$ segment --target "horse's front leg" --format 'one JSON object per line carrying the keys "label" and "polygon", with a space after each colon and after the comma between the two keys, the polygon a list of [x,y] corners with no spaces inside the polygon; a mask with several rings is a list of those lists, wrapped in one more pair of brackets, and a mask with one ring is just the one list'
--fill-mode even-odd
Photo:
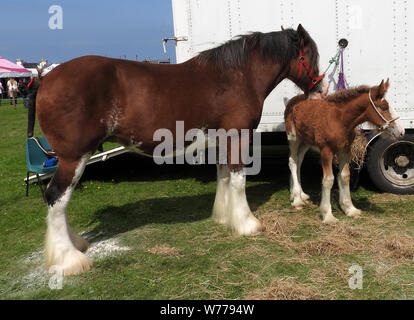
{"label": "horse's front leg", "polygon": [[251,235],[263,231],[261,224],[257,218],[252,214],[247,201],[245,189],[246,189],[246,176],[243,167],[235,166],[230,165],[230,177],[228,195],[228,226],[237,233],[241,235]]}
{"label": "horse's front leg", "polygon": [[261,224],[257,218],[252,214],[247,201],[245,189],[246,189],[246,176],[243,161],[243,152],[249,152],[249,139],[236,138],[232,137],[232,143],[227,143],[227,161],[230,165],[219,165],[217,170],[218,180],[216,198],[213,211],[213,219],[218,222],[225,225],[238,234],[243,235],[251,235],[263,231]]}
{"label": "horse's front leg", "polygon": [[330,224],[335,224],[338,220],[334,217],[332,213],[331,200],[331,190],[333,186],[334,182],[334,177],[332,167],[333,154],[330,149],[327,147],[321,150],[321,156],[323,171],[322,191],[322,195],[320,207],[321,213],[322,213],[323,223]]}
{"label": "horse's front leg", "polygon": [[227,225],[229,220],[228,210],[229,202],[229,193],[230,175],[230,171],[228,165],[217,164],[217,184],[215,200],[213,208],[213,213],[212,217],[215,222],[222,224]]}
{"label": "horse's front leg", "polygon": [[361,210],[355,208],[352,202],[350,190],[350,176],[349,161],[350,157],[348,153],[342,153],[338,155],[339,161],[338,186],[339,186],[340,198],[339,202],[342,209],[348,217],[357,218],[361,216]]}

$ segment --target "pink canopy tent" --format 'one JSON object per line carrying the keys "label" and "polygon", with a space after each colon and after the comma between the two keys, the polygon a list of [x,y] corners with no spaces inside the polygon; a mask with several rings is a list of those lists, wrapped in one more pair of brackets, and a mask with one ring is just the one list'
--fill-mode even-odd
{"label": "pink canopy tent", "polygon": [[31,77],[32,75],[31,71],[28,70],[4,58],[0,57],[0,78],[21,77]]}

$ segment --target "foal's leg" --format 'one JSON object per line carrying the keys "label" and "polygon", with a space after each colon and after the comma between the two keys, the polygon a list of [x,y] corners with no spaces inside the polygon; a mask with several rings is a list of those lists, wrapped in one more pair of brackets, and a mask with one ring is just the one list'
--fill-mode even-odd
{"label": "foal's leg", "polygon": [[212,217],[215,222],[222,224],[228,224],[229,217],[228,214],[229,194],[230,172],[228,165],[223,165],[217,164],[217,184],[216,195],[214,204],[213,209],[213,213]]}
{"label": "foal's leg", "polygon": [[332,167],[333,154],[329,148],[324,148],[321,152],[321,156],[323,171],[322,194],[320,209],[322,214],[323,219],[323,223],[330,224],[336,223],[338,221],[332,214],[331,199],[331,190],[333,186],[334,182],[334,177]]}
{"label": "foal's leg", "polygon": [[45,193],[48,204],[48,212],[47,223],[48,225],[46,239],[46,258],[48,268],[54,267],[55,271],[61,270],[65,276],[77,274],[84,272],[90,269],[92,264],[86,255],[78,250],[86,250],[88,246],[87,241],[83,239],[72,231],[68,223],[66,215],[66,210],[73,191],[83,171],[90,154],[88,154],[77,160],[68,160],[60,158],[58,168]]}
{"label": "foal's leg", "polygon": [[301,143],[299,147],[298,155],[297,172],[298,180],[300,188],[301,194],[301,198],[304,202],[308,202],[308,201],[310,198],[310,196],[305,193],[304,192],[302,188],[301,181],[301,167],[305,156],[310,147],[307,145],[303,143]]}
{"label": "foal's leg", "polygon": [[292,206],[299,210],[302,209],[305,204],[301,197],[302,190],[300,184],[298,176],[298,171],[299,155],[298,155],[301,142],[297,136],[295,139],[289,139],[288,135],[290,152],[289,162],[289,166],[291,173],[291,196]]}
{"label": "foal's leg", "polygon": [[342,153],[338,155],[339,160],[339,164],[338,183],[340,194],[340,198],[339,202],[342,209],[346,214],[346,215],[350,217],[357,218],[361,216],[361,211],[355,208],[352,202],[349,183],[350,183],[349,154],[345,153]]}

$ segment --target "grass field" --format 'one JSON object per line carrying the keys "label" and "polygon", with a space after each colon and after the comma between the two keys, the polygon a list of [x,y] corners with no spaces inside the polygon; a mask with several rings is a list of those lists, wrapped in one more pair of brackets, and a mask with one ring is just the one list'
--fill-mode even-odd
{"label": "grass field", "polygon": [[[84,234],[92,244],[88,252],[94,263],[93,269],[83,275],[65,278],[62,290],[51,290],[48,285],[50,277],[45,271],[43,260],[46,208],[37,185],[31,186],[29,197],[25,197],[24,179],[26,172],[25,156],[26,110],[19,104],[16,112],[9,106],[1,105],[0,113],[0,299],[414,299],[414,197],[378,194],[366,178],[353,197],[355,204],[364,211],[362,219],[351,220],[339,211],[337,203],[338,193],[334,190],[334,215],[341,220],[337,226],[321,225],[317,205],[320,198],[320,171],[318,161],[310,158],[304,165],[304,189],[311,194],[313,203],[300,213],[292,209],[289,202],[287,158],[263,159],[263,172],[258,176],[248,178],[247,195],[252,210],[267,227],[264,233],[254,237],[238,237],[210,220],[215,190],[215,166],[156,166],[151,159],[132,155],[125,155],[88,167],[73,197],[68,210],[70,222],[74,230]],[[363,268],[363,290],[351,290],[347,284],[351,276],[348,270],[354,264]],[[38,127],[35,135],[42,135]]]}

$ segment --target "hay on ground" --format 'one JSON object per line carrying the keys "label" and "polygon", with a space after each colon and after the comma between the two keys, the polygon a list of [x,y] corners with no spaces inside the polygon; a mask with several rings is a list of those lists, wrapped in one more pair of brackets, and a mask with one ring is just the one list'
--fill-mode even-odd
{"label": "hay on ground", "polygon": [[[296,242],[292,249],[298,253],[313,256],[311,255],[328,256],[336,256],[358,252],[363,249],[363,244],[356,239],[361,235],[361,231],[344,223],[338,223],[337,225],[331,226],[327,226],[322,230],[321,235],[318,239],[297,243]],[[328,231],[324,230],[328,229]]]}
{"label": "hay on ground", "polygon": [[162,244],[164,245],[158,245],[148,250],[148,252],[154,254],[163,256],[167,256],[180,257],[181,255],[177,249],[166,244]]}
{"label": "hay on ground", "polygon": [[295,282],[294,279],[285,278],[274,281],[270,288],[263,289],[259,289],[252,292],[248,299],[255,300],[318,300],[322,298],[318,292],[308,286]]}
{"label": "hay on ground", "polygon": [[382,242],[380,248],[382,254],[389,257],[396,259],[405,259],[414,260],[414,238],[409,236],[393,234],[394,235],[387,236]]}

